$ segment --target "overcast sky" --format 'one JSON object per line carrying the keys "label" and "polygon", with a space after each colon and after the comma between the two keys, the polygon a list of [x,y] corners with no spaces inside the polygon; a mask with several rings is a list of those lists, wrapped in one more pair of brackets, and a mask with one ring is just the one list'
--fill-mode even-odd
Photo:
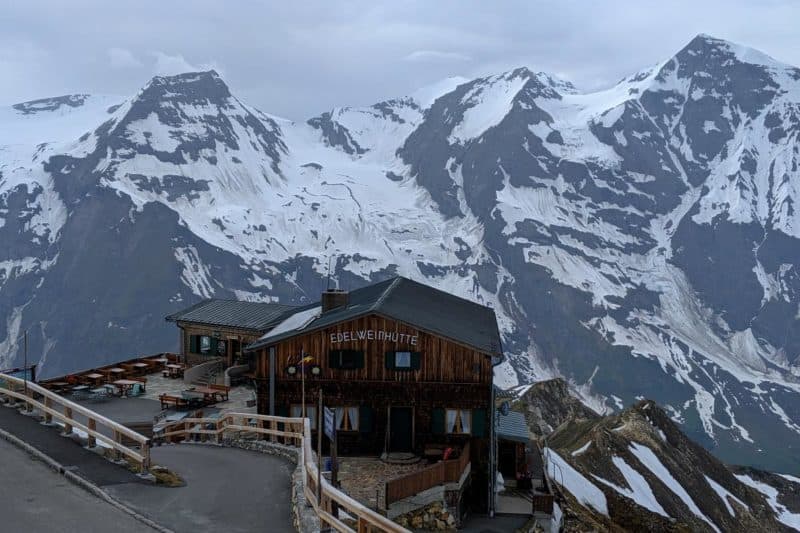
{"label": "overcast sky", "polygon": [[553,73],[586,90],[609,86],[624,76],[670,57],[697,33],[707,33],[754,47],[784,62],[800,65],[800,3],[794,0],[650,1],[437,1],[433,0],[382,2],[378,0],[263,2],[227,0],[157,1],[4,0],[0,13],[0,103],[7,104],[36,98],[79,92],[131,95],[154,75],[213,67],[222,74],[236,96],[264,111],[294,119],[304,119],[338,105],[367,105],[408,92],[452,75],[472,77],[522,66]]}

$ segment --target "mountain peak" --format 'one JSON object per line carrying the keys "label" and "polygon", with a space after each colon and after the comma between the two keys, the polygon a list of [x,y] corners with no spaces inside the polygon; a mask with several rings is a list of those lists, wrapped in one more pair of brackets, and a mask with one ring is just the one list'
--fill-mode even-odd
{"label": "mountain peak", "polygon": [[188,72],[174,75],[153,77],[140,92],[139,99],[151,96],[158,98],[165,98],[186,97],[194,99],[218,100],[231,97],[230,90],[216,71],[212,69],[207,71]]}
{"label": "mountain peak", "polygon": [[684,60],[699,57],[705,58],[706,62],[723,63],[732,59],[742,63],[779,68],[784,68],[788,66],[758,50],[738,43],[713,36],[705,33],[699,33],[676,54],[675,58]]}

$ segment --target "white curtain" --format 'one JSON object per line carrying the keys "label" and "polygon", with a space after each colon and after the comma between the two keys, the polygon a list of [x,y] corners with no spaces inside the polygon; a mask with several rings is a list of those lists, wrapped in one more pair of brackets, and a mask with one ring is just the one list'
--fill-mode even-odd
{"label": "white curtain", "polygon": [[335,416],[336,428],[338,429],[342,429],[342,424],[344,416],[344,408],[340,407],[336,407],[335,410]]}
{"label": "white curtain", "polygon": [[348,407],[348,413],[350,424],[350,429],[354,430],[358,430],[359,426],[359,411],[358,407]]}
{"label": "white curtain", "polygon": [[467,410],[462,410],[461,413],[462,432],[467,434],[471,433],[471,411]]}
{"label": "white curtain", "polygon": [[456,420],[458,412],[457,410],[446,410],[446,433],[454,433],[455,429]]}
{"label": "white curtain", "polygon": [[[317,420],[316,417],[316,406],[306,405],[306,417],[310,419],[312,429],[316,429]],[[300,418],[302,415],[302,404],[294,404],[290,406],[290,416],[294,418]]]}

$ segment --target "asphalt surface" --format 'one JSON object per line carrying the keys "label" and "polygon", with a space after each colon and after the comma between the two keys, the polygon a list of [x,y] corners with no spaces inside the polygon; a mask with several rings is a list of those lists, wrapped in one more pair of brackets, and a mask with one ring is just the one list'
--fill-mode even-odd
{"label": "asphalt surface", "polygon": [[[224,532],[228,533],[275,532],[294,532],[291,513],[291,473],[294,467],[289,461],[272,456],[233,448],[188,444],[155,447],[151,449],[152,462],[178,473],[186,483],[183,487],[163,487],[148,483],[126,469],[83,447],[75,439],[61,436],[59,428],[43,425],[37,418],[22,415],[13,408],[0,405],[0,427],[41,451],[78,475],[90,481],[144,516],[179,533]],[[10,525],[0,521],[0,532],[103,531],[149,531],[146,525],[124,516],[137,525],[133,530],[98,517],[109,516],[108,509],[124,514],[108,504],[72,485],[62,476],[50,471],[47,479],[28,473],[32,463],[36,468],[48,470],[45,466],[3,440],[0,451],[0,512],[13,511]],[[84,497],[73,506],[67,496],[62,501],[60,492],[68,486]],[[5,453],[9,445],[17,454]],[[19,483],[10,483],[9,479],[19,479]]]}
{"label": "asphalt surface", "polygon": [[0,405],[0,427],[41,451],[62,465],[71,469],[75,473],[101,487],[107,485],[119,483],[145,483],[133,473],[122,467],[112,463],[96,453],[86,449],[79,443],[68,437],[61,436],[59,429],[42,425],[37,418],[21,415],[16,409]]}
{"label": "asphalt surface", "polygon": [[179,533],[194,533],[207,531],[233,533],[269,532],[273,533],[294,532],[291,513],[291,473],[294,467],[290,462],[273,456],[238,449],[189,444],[154,447],[150,453],[154,463],[179,473],[186,483],[185,487],[169,488],[136,484],[121,484],[105,487],[109,493],[155,521]]}
{"label": "asphalt surface", "polygon": [[74,485],[65,478],[6,441],[0,440],[0,469],[3,481],[0,485],[0,515],[2,519],[0,530],[6,532],[45,533],[105,533],[112,530],[116,533],[137,533],[152,530],[123,512]]}
{"label": "asphalt surface", "polygon": [[485,515],[471,515],[465,522],[462,529],[459,529],[459,533],[507,533],[515,531],[523,527],[529,520],[531,516],[497,515],[491,519]]}

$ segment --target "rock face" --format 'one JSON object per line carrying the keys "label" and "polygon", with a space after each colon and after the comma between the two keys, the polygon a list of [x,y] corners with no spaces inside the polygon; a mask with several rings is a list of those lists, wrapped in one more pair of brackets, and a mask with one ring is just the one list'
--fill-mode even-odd
{"label": "rock face", "polygon": [[514,408],[524,412],[531,432],[531,437],[538,440],[549,435],[563,424],[576,421],[595,421],[601,416],[589,408],[571,393],[567,382],[561,378],[557,378],[536,383],[515,402]]}
{"label": "rock face", "polygon": [[[784,531],[800,525],[799,507],[800,479],[783,477],[750,468],[729,468],[700,446],[685,436],[664,410],[652,401],[641,401],[630,408],[611,416],[588,416],[584,411],[564,416],[560,413],[549,419],[551,424],[558,423],[557,428],[544,434],[540,441],[548,446],[545,450],[546,470],[564,506],[565,531]],[[521,401],[522,405],[545,400],[550,392],[556,393],[547,403],[560,402],[563,398],[561,387],[541,387],[539,393]],[[537,432],[541,420],[528,417],[532,432]]]}
{"label": "rock face", "polygon": [[0,367],[18,366],[22,359],[21,333],[28,330],[30,359],[39,360],[41,376],[53,376],[141,354],[176,348],[177,334],[162,317],[207,296],[298,303],[316,300],[330,275],[341,288],[353,288],[400,273],[496,308],[508,359],[495,373],[500,386],[515,387],[562,375],[597,412],[617,411],[643,397],[655,398],[690,436],[727,461],[798,473],[800,375],[800,223],[796,209],[800,154],[800,71],[746,48],[701,34],[668,60],[597,93],[582,93],[568,83],[524,68],[472,80],[452,79],[413,94],[362,108],[338,108],[300,123],[272,117],[239,101],[214,71],[155,78],[129,99],[79,94],[38,100],[0,109],[0,307]]}

